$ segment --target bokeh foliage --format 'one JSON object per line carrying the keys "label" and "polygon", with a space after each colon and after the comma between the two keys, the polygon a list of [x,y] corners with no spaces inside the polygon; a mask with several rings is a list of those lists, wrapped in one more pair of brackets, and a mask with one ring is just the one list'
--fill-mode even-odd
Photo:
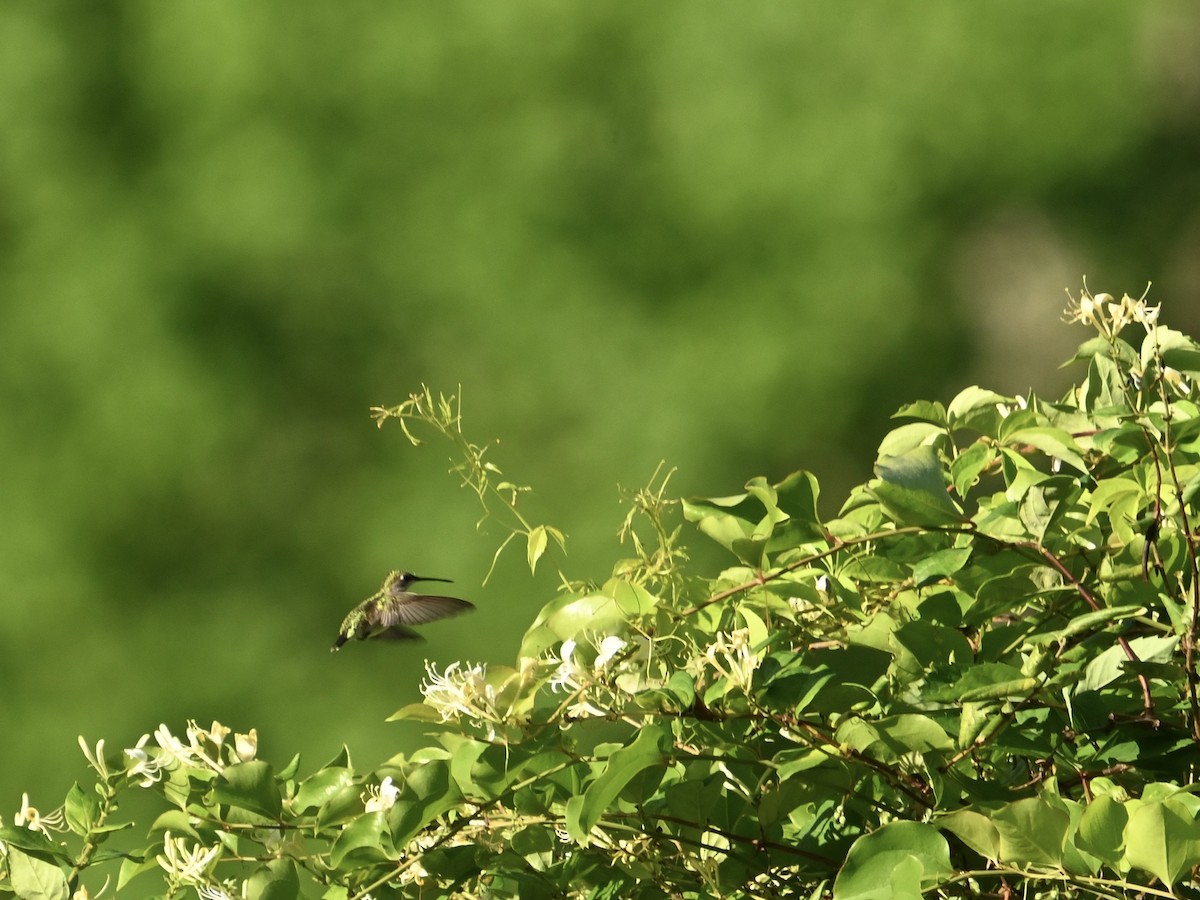
{"label": "bokeh foliage", "polygon": [[[572,536],[574,577],[594,576],[609,557],[617,485],[642,484],[662,457],[677,465],[679,493],[720,493],[752,470],[780,476],[800,465],[821,473],[831,492],[862,479],[884,413],[911,395],[940,396],[988,347],[973,307],[1009,269],[958,271],[997,216],[1052,223],[1065,273],[1047,288],[1042,324],[1056,318],[1062,287],[1086,270],[1096,283],[1142,284],[1154,272],[1164,296],[1179,296],[1187,270],[1174,265],[1196,207],[1193,15],[1184,4],[936,4],[780,4],[757,11],[683,5],[182,3],[6,4],[0,11],[0,627],[1,730],[0,811],[69,763],[52,755],[82,731],[132,739],[161,720],[252,722],[286,746],[330,756],[343,741],[380,760],[403,738],[378,724],[399,694],[415,695],[420,655],[324,653],[340,615],[397,565],[453,578],[481,609],[468,628],[431,630],[430,657],[505,658],[555,579],[479,589],[493,548],[473,536],[475,509],[440,474],[444,464],[373,431],[366,409],[403,398],[419,384],[459,385],[477,433],[504,435],[498,460],[537,481],[540,501]],[[1013,391],[1044,380],[1020,369]]]}

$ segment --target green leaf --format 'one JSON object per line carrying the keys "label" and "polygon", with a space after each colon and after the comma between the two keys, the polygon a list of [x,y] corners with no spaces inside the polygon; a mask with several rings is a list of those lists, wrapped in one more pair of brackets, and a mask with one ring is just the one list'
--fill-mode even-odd
{"label": "green leaf", "polygon": [[996,459],[997,451],[993,446],[982,441],[977,441],[957,456],[950,466],[951,481],[959,498],[965,498],[980,476]]}
{"label": "green leaf", "polygon": [[99,798],[95,794],[84,791],[76,782],[67,794],[65,805],[65,816],[68,827],[75,833],[82,836],[87,834],[95,823],[100,810]]}
{"label": "green leaf", "polygon": [[964,517],[947,492],[942,475],[942,469],[936,454],[931,448],[922,446],[900,456],[882,456],[876,464],[876,474],[883,480],[871,486],[870,490],[899,524],[942,525],[962,522]]}
{"label": "green leaf", "polygon": [[947,409],[947,416],[952,429],[970,428],[995,437],[995,431],[1001,418],[998,406],[1003,405],[1011,406],[1016,405],[1014,399],[976,386],[972,386],[962,391],[952,400]]}
{"label": "green leaf", "polygon": [[989,817],[972,810],[960,810],[937,819],[938,827],[953,834],[967,846],[989,861],[998,862],[1000,858],[1000,834]]}
{"label": "green leaf", "polygon": [[665,684],[659,687],[639,691],[634,698],[640,708],[647,710],[664,710],[671,713],[676,713],[691,709],[695,699],[695,682],[693,676],[684,670],[676,670]]}
{"label": "green leaf", "polygon": [[7,855],[9,877],[13,889],[19,900],[68,900],[69,890],[65,872],[58,866],[29,855],[14,846],[9,845]]}
{"label": "green leaf", "polygon": [[958,629],[918,620],[904,624],[893,635],[893,641],[913,655],[923,668],[936,665],[962,667],[972,663],[974,656],[971,645]]}
{"label": "green leaf", "polygon": [[381,810],[363,814],[346,826],[338,835],[330,851],[330,864],[335,868],[341,868],[349,860],[358,863],[380,862],[389,858],[393,851],[388,836],[385,815]]}
{"label": "green leaf", "polygon": [[135,878],[147,872],[153,871],[162,872],[157,862],[154,853],[148,850],[140,855],[131,855],[123,861],[120,867],[117,880],[117,891],[121,891]]}
{"label": "green leaf", "polygon": [[301,783],[291,804],[292,810],[297,813],[303,813],[320,807],[342,788],[352,783],[354,778],[352,770],[344,767],[327,767],[316,772]]}
{"label": "green leaf", "polygon": [[945,429],[931,423],[917,422],[901,426],[888,432],[879,444],[878,451],[881,456],[888,455],[903,455],[919,447],[945,439]]}
{"label": "green leaf", "polygon": [[389,813],[389,823],[393,845],[402,849],[419,832],[439,816],[462,803],[463,798],[457,784],[451,776],[451,763],[443,759],[429,759],[407,770],[402,793]]}
{"label": "green leaf", "polygon": [[1053,525],[1060,520],[1081,492],[1075,479],[1070,476],[1056,476],[1048,478],[1028,488],[1018,504],[1018,515],[1028,532],[1041,543]]}
{"label": "green leaf", "polygon": [[473,771],[480,759],[492,746],[488,743],[458,735],[452,735],[447,745],[453,754],[450,763],[450,774],[462,795],[478,798],[484,798],[490,794],[476,782]]}
{"label": "green leaf", "polygon": [[[742,562],[761,569],[767,540],[765,536],[755,537],[755,526],[750,522],[736,515],[685,500],[683,506],[685,518],[696,523],[701,532],[720,545],[736,555]],[[723,498],[709,499],[707,503],[724,503],[734,499],[739,501],[748,495],[742,495],[738,498]]]}
{"label": "green leaf", "polygon": [[1106,511],[1115,504],[1128,500],[1136,518],[1136,512],[1144,502],[1149,500],[1146,490],[1137,482],[1130,478],[1115,476],[1103,480],[1092,490],[1089,507],[1085,522],[1090,525],[1099,514]]}
{"label": "green leaf", "polygon": [[151,825],[149,831],[152,835],[169,831],[177,835],[188,835],[197,841],[201,839],[200,834],[193,825],[190,817],[186,811],[178,809],[170,809],[158,816]]}
{"label": "green leaf", "polygon": [[991,699],[1012,698],[1023,699],[1039,683],[1034,679],[1025,677],[1019,669],[1004,663],[988,662],[978,662],[966,669],[961,677],[952,685],[929,692],[927,696],[931,700],[966,702],[974,702]]}
{"label": "green leaf", "polygon": [[1172,797],[1161,801],[1143,802],[1132,812],[1125,830],[1126,858],[1130,864],[1153,874],[1171,887],[1200,862],[1200,822],[1177,797]]}
{"label": "green leaf", "polygon": [[324,768],[352,768],[348,747],[344,743],[339,752],[335,757],[325,764]]}
{"label": "green leaf", "polygon": [[[1092,660],[1086,667],[1082,676],[1073,686],[1073,693],[1078,694],[1099,689],[1111,683],[1121,676],[1127,659],[1125,652],[1119,645],[1114,644]],[[1141,662],[1165,662],[1169,660],[1178,641],[1177,637],[1172,636],[1158,637],[1149,636],[1129,640],[1130,647]]]}
{"label": "green leaf", "polygon": [[954,742],[938,724],[928,717],[920,714],[901,714],[872,722],[856,717],[847,717],[839,725],[834,735],[838,743],[885,761],[896,761],[911,753],[924,753],[953,750]]}
{"label": "green leaf", "polygon": [[14,825],[0,825],[0,841],[10,847],[16,847],[40,857],[59,859],[60,861],[69,862],[70,858],[63,847],[47,838],[41,831]]}
{"label": "green leaf", "polygon": [[408,704],[391,714],[385,721],[391,722],[404,720],[431,723],[439,723],[444,721],[442,715],[435,709],[422,701]]}
{"label": "green leaf", "polygon": [[1000,835],[1000,860],[1023,866],[1036,865],[1058,866],[1062,860],[1063,846],[1070,823],[1070,815],[1066,810],[1042,797],[1034,797],[1015,801],[996,811],[991,818]]}
{"label": "green leaf", "polygon": [[1082,849],[1096,856],[1112,866],[1122,859],[1124,849],[1124,833],[1129,817],[1124,806],[1110,795],[1106,794],[1097,797],[1086,806],[1079,822],[1077,842]]}
{"label": "green leaf", "polygon": [[1143,363],[1147,364],[1152,361],[1156,353],[1160,354],[1165,365],[1195,377],[1200,376],[1200,345],[1184,334],[1178,331],[1160,325],[1154,333],[1148,334],[1143,342],[1142,353]]}
{"label": "green leaf", "polygon": [[640,729],[632,743],[613,752],[609,757],[603,770],[587,788],[578,804],[568,806],[566,823],[569,836],[578,843],[585,844],[591,831],[625,786],[644,769],[663,762],[672,742],[669,730],[659,725],[650,725]]}
{"label": "green leaf", "polygon": [[919,587],[931,581],[939,580],[957,572],[967,563],[972,551],[970,547],[941,550],[924,556],[912,565],[912,572],[914,584]]}
{"label": "green leaf", "polygon": [[1066,626],[1049,636],[1055,641],[1063,641],[1080,634],[1093,631],[1113,623],[1145,614],[1148,610],[1144,606],[1133,604],[1127,604],[1088,612],[1072,618]]}
{"label": "green leaf", "polygon": [[259,869],[248,879],[248,896],[257,900],[295,900],[300,896],[299,879],[295,863],[286,859],[274,859]]}
{"label": "green leaf", "polygon": [[1045,426],[1022,427],[1008,432],[1002,429],[1001,442],[1003,446],[1017,448],[1028,446],[1038,450],[1050,457],[1066,463],[1082,473],[1087,474],[1087,467],[1082,457],[1082,451],[1071,435],[1062,429]]}
{"label": "green leaf", "polygon": [[527,536],[527,560],[531,572],[536,572],[536,564],[546,550],[548,539],[546,528],[542,526],[537,526],[530,530]]}
{"label": "green leaf", "polygon": [[945,408],[940,402],[919,400],[902,406],[893,414],[891,418],[911,418],[925,421],[944,427],[948,426],[949,422]]}
{"label": "green leaf", "polygon": [[301,760],[301,754],[295,753],[289,762],[276,776],[280,782],[290,782],[295,778],[296,774],[299,769]]}
{"label": "green leaf", "polygon": [[649,614],[656,608],[659,599],[643,588],[620,579],[612,579],[604,585],[601,592],[578,597],[563,597],[553,601],[544,607],[525,636],[520,651],[522,657],[535,658],[562,641],[571,638],[576,638],[584,631],[596,634],[618,634],[627,631],[629,623]]}
{"label": "green leaf", "polygon": [[361,786],[351,781],[334,790],[319,808],[317,819],[318,826],[322,828],[354,818],[363,813],[364,803],[362,796],[363,790]]}
{"label": "green leaf", "polygon": [[979,587],[975,594],[974,601],[964,615],[964,623],[970,625],[979,625],[999,615],[1006,614],[1015,614],[1028,604],[1038,592],[1031,579],[1043,566],[1019,566],[1002,575],[985,580]]}
{"label": "green leaf", "polygon": [[794,544],[807,540],[822,539],[825,533],[818,512],[819,485],[817,479],[812,473],[801,470],[792,473],[775,486],[778,508],[786,514],[787,519],[782,529],[778,529],[780,538]]}
{"label": "green leaf", "polygon": [[214,802],[252,811],[273,819],[278,819],[282,811],[282,802],[279,789],[274,779],[272,767],[265,761],[254,760],[227,767],[220,775],[214,785]]}
{"label": "green leaf", "polygon": [[947,842],[937,829],[928,824],[908,821],[895,821],[857,839],[851,847],[834,883],[833,892],[834,900],[890,900],[895,897],[917,900],[925,889],[931,889],[953,872]]}

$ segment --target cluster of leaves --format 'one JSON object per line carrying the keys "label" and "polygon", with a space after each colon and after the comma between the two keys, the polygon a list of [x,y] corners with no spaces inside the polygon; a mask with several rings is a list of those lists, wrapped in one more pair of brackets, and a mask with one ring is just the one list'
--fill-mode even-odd
{"label": "cluster of leaves", "polygon": [[[1057,403],[969,388],[949,402],[907,405],[881,447],[875,477],[853,492],[835,519],[820,519],[816,478],[801,471],[774,485],[756,478],[737,496],[678,503],[667,498],[665,477],[638,494],[624,530],[635,551],[605,584],[564,594],[545,607],[527,632],[515,666],[429,665],[423,700],[393,717],[427,723],[434,736],[428,747],[363,775],[344,756],[303,778],[296,760],[279,770],[255,758],[253,737],[189,726],[186,743],[165,730],[118,754],[85,750],[100,779],[95,791],[73,787],[61,819],[74,840],[52,834],[52,820],[27,807],[0,835],[5,851],[1,887],[27,899],[89,896],[80,875],[118,860],[117,889],[149,870],[163,874],[166,896],[243,897],[832,897],[836,900],[923,896],[1178,896],[1193,890],[1200,857],[1200,801],[1194,791],[1200,724],[1195,653],[1200,593],[1194,525],[1200,481],[1200,344],[1158,324],[1156,307],[1084,292],[1069,308],[1070,318],[1097,330],[1076,356],[1088,369],[1082,382]],[[119,797],[137,789],[152,792],[166,805],[140,846],[108,842]],[[711,579],[689,573],[679,515],[730,552],[730,567]],[[1135,326],[1146,332],[1138,347],[1121,336]]]}

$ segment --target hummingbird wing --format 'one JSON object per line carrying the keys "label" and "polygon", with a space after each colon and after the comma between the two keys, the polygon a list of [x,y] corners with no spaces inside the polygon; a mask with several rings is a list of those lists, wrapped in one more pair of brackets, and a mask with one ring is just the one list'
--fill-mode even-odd
{"label": "hummingbird wing", "polygon": [[400,641],[424,641],[423,637],[414,631],[401,625],[396,625],[379,631],[370,635],[372,639]]}
{"label": "hummingbird wing", "polygon": [[428,595],[413,595],[398,602],[392,603],[379,610],[378,624],[384,627],[419,625],[467,612],[474,609],[474,605],[467,601],[452,597]]}

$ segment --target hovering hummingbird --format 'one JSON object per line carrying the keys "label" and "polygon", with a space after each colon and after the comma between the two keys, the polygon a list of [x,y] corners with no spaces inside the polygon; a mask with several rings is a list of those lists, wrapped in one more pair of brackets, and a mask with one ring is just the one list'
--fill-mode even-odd
{"label": "hovering hummingbird", "polygon": [[421,636],[407,626],[422,624],[463,613],[475,608],[470,602],[453,597],[419,594],[408,591],[409,586],[416,582],[427,581],[449,582],[449,579],[422,577],[408,572],[392,571],[385,579],[379,591],[352,609],[342,622],[338,636],[331,650],[336,651],[350,639],[422,640]]}

